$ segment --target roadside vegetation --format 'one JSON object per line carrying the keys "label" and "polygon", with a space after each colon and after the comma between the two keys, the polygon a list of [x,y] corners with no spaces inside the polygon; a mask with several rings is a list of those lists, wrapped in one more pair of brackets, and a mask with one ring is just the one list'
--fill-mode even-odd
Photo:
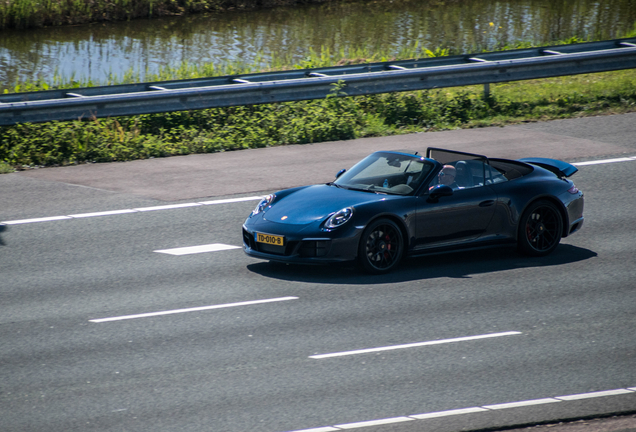
{"label": "roadside vegetation", "polygon": [[[636,69],[490,85],[490,97],[484,97],[483,86],[478,86],[352,97],[346,97],[346,83],[335,84],[328,98],[318,100],[176,112],[79,121],[26,124],[0,128],[0,172],[31,167],[64,165],[91,162],[107,162],[198,153],[207,153],[293,144],[300,144],[462,128],[481,127],[595,115],[612,114],[636,111]],[[272,63],[270,70],[323,67],[338,64],[386,61],[392,59],[360,50],[346,56],[342,53],[312,52],[299,64],[290,66],[279,60]],[[147,81],[155,81],[256,72],[250,65],[232,64],[220,69],[211,64],[199,66],[184,64],[175,69],[167,68]],[[16,84],[14,91],[33,91],[54,88],[88,87],[93,83],[62,82],[58,79],[51,83],[40,82]],[[416,58],[454,54],[445,48],[431,51],[415,47],[403,50],[399,58]],[[132,71],[119,79],[114,76],[109,84],[135,82],[137,77]],[[576,38],[562,43],[575,43]]]}
{"label": "roadside vegetation", "polygon": [[87,0],[8,0],[0,2],[0,30],[9,28],[24,29],[50,26],[83,24],[96,22],[129,20],[139,18],[148,18],[166,16],[179,16],[239,9],[248,10],[250,9],[316,3],[323,3],[330,0]]}

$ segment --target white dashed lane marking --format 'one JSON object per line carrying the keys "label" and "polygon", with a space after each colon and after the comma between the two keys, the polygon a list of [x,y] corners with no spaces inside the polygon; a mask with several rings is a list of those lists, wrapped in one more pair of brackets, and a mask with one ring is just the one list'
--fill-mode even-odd
{"label": "white dashed lane marking", "polygon": [[275,298],[240,302],[205,306],[180,309],[170,310],[155,312],[137,314],[96,319],[89,320],[89,322],[98,323],[144,318],[175,314],[205,311],[210,310],[254,305],[300,299],[297,297],[282,297],[280,298]]}
{"label": "white dashed lane marking", "polygon": [[470,341],[491,338],[523,334],[521,332],[515,331],[508,331],[510,332],[505,332],[471,336],[421,342],[381,347],[333,353],[327,354],[313,355],[308,358],[317,359],[321,359],[345,356],[363,354],[386,351],[434,345]]}
{"label": "white dashed lane marking", "polygon": [[237,246],[223,244],[217,243],[212,244],[202,245],[196,246],[175,248],[171,249],[155,250],[154,252],[167,254],[179,256],[184,255],[203,253],[221,251],[235,249],[241,249],[241,247]]}

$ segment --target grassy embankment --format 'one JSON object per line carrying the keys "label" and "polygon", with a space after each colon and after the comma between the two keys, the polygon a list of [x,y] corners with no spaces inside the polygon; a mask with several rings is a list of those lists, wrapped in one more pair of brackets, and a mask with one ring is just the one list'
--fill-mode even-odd
{"label": "grassy embankment", "polygon": [[[580,75],[491,85],[491,98],[483,99],[483,86],[478,86],[355,97],[330,97],[320,100],[166,113],[81,121],[26,124],[0,128],[0,171],[37,166],[50,166],[92,162],[105,162],[233,150],[291,144],[298,144],[461,128],[500,126],[514,123],[636,111],[636,69],[604,73]],[[220,71],[212,65],[198,67],[186,64],[175,70],[167,68],[149,81],[252,72],[248,66],[234,64]],[[293,66],[301,68],[320,67],[336,64],[342,55],[312,54],[302,64]],[[42,82],[19,85],[15,91],[28,91],[88,85],[85,83],[64,83],[57,80],[52,86]],[[361,61],[384,61],[388,59],[359,51],[353,56]],[[414,48],[414,52],[404,52],[402,58],[412,58],[435,54]],[[333,95],[346,93],[346,86],[334,88]],[[134,74],[130,73],[119,82],[135,81]],[[285,69],[283,64],[275,63],[273,70]]]}

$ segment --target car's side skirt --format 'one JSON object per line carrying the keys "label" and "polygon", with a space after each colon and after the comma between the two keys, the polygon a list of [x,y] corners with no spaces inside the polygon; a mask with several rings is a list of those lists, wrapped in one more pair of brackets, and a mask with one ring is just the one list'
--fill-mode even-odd
{"label": "car's side skirt", "polygon": [[439,246],[427,248],[421,248],[408,251],[407,256],[412,257],[436,254],[457,252],[462,251],[484,249],[509,245],[515,245],[516,243],[515,239],[505,238],[499,239],[480,240],[463,243],[444,246]]}

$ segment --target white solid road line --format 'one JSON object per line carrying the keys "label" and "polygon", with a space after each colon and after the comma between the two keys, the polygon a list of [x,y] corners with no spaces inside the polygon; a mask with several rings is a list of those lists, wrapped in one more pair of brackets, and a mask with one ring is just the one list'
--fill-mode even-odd
{"label": "white solid road line", "polygon": [[72,217],[68,216],[53,216],[51,217],[47,217],[28,219],[19,220],[7,221],[0,222],[7,225],[14,225],[21,224],[34,223],[54,221],[62,220],[73,219]]}
{"label": "white solid road line", "polygon": [[227,199],[177,204],[158,206],[116,210],[99,212],[75,214],[71,215],[57,216],[7,221],[0,222],[7,225],[14,225],[54,221],[63,220],[94,217],[115,215],[156,211],[187,208],[191,207],[224,204],[240,202],[260,200],[263,196],[252,196],[246,197]]}
{"label": "white solid road line", "polygon": [[627,157],[610,159],[582,162],[572,163],[572,165],[577,166],[585,166],[601,164],[605,164],[623,162],[632,161],[636,161],[636,156],[632,157]]}
{"label": "white solid road line", "polygon": [[293,297],[285,297],[241,302],[215,305],[189,308],[164,311],[138,314],[89,320],[89,322],[98,323],[127,320],[131,319],[152,317],[175,314],[210,310],[235,307],[261,304],[300,299],[297,297]]}
{"label": "white solid road line", "polygon": [[156,211],[165,210],[178,209],[199,206],[204,205],[195,201],[191,203],[186,203],[166,205],[149,207],[137,208],[131,210],[134,212],[143,212]]}
{"label": "white solid road line", "polygon": [[241,247],[237,246],[223,244],[217,243],[212,244],[202,245],[196,246],[175,248],[171,249],[155,250],[154,252],[167,254],[180,256],[185,255],[212,252],[221,251],[235,249],[241,249]]}
{"label": "white solid road line", "polygon": [[[14,225],[65,220],[71,219],[93,217],[143,212],[176,209],[201,206],[259,200],[263,198],[261,196],[246,197],[196,202],[160,206],[137,208],[98,212],[68,215],[6,221],[0,221],[0,223],[8,225]],[[621,162],[636,161],[636,156],[627,157],[571,163],[572,165],[579,166],[583,166]]]}
{"label": "white solid road line", "polygon": [[345,356],[370,353],[409,348],[459,342],[468,341],[491,338],[515,335],[519,335],[523,333],[516,331],[508,331],[510,332],[505,332],[481,335],[462,337],[414,343],[373,348],[325,354],[308,356],[309,358],[316,359],[321,359]]}
{"label": "white solid road line", "polygon": [[423,420],[449,416],[459,415],[492,411],[497,410],[532,406],[550,403],[560,403],[568,401],[583,399],[623,395],[636,393],[636,387],[594,392],[549,398],[545,398],[513,402],[459,409],[410,415],[406,416],[357,422],[324,427],[296,430],[291,432],[335,432],[343,430],[396,423],[412,420]]}
{"label": "white solid road line", "polygon": [[117,215],[122,214],[135,213],[136,211],[132,209],[126,209],[122,210],[118,210],[99,212],[87,213],[68,215],[68,218],[80,218],[95,217],[102,216]]}

